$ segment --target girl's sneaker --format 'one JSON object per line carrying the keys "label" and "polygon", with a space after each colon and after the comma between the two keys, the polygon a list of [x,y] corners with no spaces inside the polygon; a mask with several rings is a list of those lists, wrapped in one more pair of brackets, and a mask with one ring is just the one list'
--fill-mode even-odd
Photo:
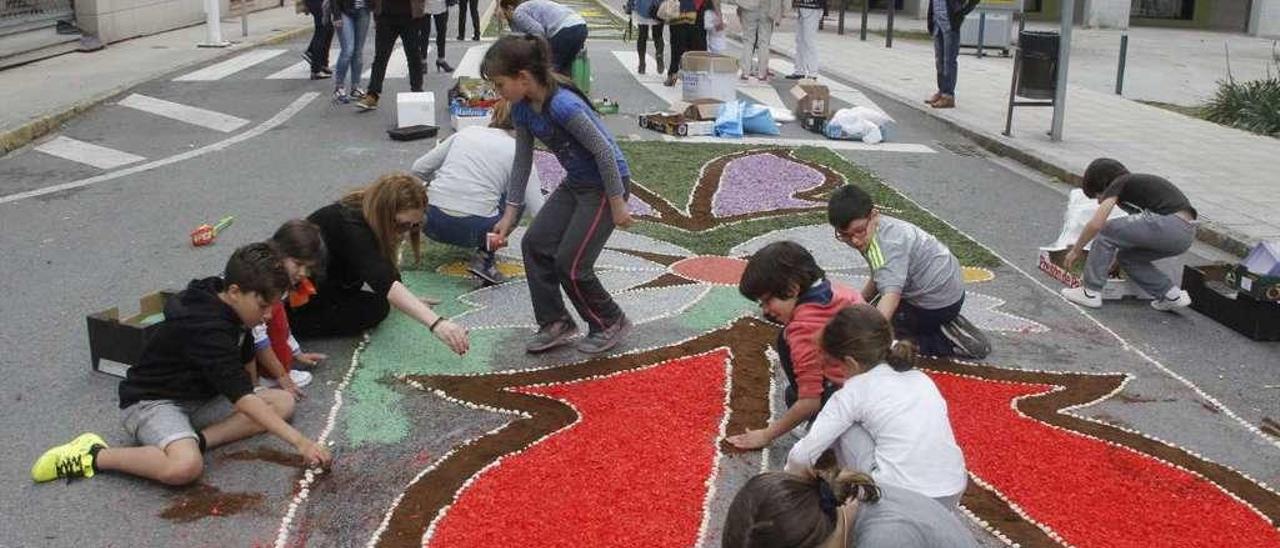
{"label": "girl's sneaker", "polygon": [[349,103],[350,99],[349,95],[344,88],[340,87],[336,87],[333,92],[333,102],[336,104],[345,104]]}
{"label": "girl's sneaker", "polygon": [[[308,385],[313,381],[313,376],[307,372],[294,369],[289,371],[289,375],[292,380],[299,389]],[[263,376],[259,378],[259,384],[264,387],[269,388],[280,388],[279,382],[275,379]]]}
{"label": "girl's sneaker", "polygon": [[363,90],[359,89],[360,88],[353,87],[348,94],[351,99],[356,100],[362,99],[366,94]]}

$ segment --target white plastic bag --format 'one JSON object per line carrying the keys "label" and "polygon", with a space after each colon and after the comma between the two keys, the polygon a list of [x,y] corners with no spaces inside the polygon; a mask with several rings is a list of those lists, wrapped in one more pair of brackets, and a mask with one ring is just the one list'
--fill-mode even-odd
{"label": "white plastic bag", "polygon": [[833,139],[850,140],[859,140],[871,144],[880,143],[885,137],[885,132],[895,124],[894,120],[886,114],[878,109],[862,106],[857,106],[838,110],[829,121],[824,132],[826,136]]}
{"label": "white plastic bag", "polygon": [[[1067,208],[1063,218],[1063,227],[1058,237],[1052,244],[1042,247],[1043,250],[1054,251],[1069,249],[1074,245],[1088,222],[1095,214],[1099,206],[1098,202],[1085,196],[1083,190],[1079,188],[1070,190]],[[1113,208],[1108,220],[1127,215],[1124,211],[1117,207]],[[1091,249],[1091,242],[1085,246],[1085,250]]]}

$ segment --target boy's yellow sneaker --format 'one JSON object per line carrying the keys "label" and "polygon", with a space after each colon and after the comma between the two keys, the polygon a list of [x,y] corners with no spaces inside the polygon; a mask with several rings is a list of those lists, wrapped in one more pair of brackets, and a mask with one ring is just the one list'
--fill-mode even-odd
{"label": "boy's yellow sneaker", "polygon": [[94,458],[91,454],[91,450],[96,446],[105,448],[108,444],[99,436],[92,433],[85,433],[65,444],[51,448],[41,455],[33,465],[31,470],[33,481],[38,482],[45,482],[63,478],[70,480],[83,477],[92,477],[94,473],[93,464]]}

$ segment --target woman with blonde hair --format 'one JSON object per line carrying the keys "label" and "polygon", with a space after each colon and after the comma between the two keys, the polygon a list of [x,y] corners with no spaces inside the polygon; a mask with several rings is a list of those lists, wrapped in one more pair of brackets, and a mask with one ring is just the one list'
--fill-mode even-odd
{"label": "woman with blonde hair", "polygon": [[927,497],[909,490],[889,485],[879,485],[866,474],[851,471],[825,470],[818,472],[806,470],[801,474],[766,472],[751,478],[735,496],[727,512],[721,544],[725,548],[881,548],[967,548],[977,546],[974,538],[953,512]]}
{"label": "woman with blonde hair", "polygon": [[399,264],[401,246],[407,236],[415,263],[421,260],[421,228],[427,205],[427,195],[421,180],[407,173],[391,173],[380,177],[372,183],[349,193],[338,201],[321,208],[307,218],[319,227],[329,255],[324,275],[320,279],[317,293],[303,306],[288,311],[290,323],[297,334],[304,337],[353,336],[380,323],[388,314],[392,306],[413,318],[458,354],[464,354],[469,346],[466,330],[436,313],[401,282]]}

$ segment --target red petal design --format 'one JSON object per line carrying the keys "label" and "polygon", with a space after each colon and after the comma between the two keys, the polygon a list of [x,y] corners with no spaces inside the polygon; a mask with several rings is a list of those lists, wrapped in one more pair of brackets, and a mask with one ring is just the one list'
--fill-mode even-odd
{"label": "red petal design", "polygon": [[598,379],[590,379],[549,386],[517,388],[511,391],[555,398],[574,406],[581,420],[481,473],[437,524],[428,544],[447,547],[482,546],[690,546],[696,543],[703,516],[703,504],[718,452],[717,445],[726,411],[726,366],[730,356],[727,348],[720,349]]}
{"label": "red petal design", "polygon": [[1010,403],[1017,399],[1049,392],[1060,388],[1052,385],[1000,382],[936,372],[931,375],[948,402],[952,424],[971,473],[989,484],[1033,520],[1059,535],[1066,544],[1084,547],[1220,546],[1280,546],[1280,533],[1269,521],[1206,479],[1127,448],[1051,426],[1019,413]]}

